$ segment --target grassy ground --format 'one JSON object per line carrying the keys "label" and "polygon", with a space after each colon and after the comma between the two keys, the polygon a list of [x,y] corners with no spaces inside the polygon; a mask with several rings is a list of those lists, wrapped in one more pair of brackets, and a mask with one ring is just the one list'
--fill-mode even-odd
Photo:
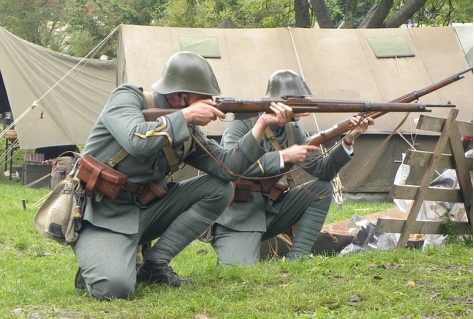
{"label": "grassy ground", "polygon": [[[73,280],[77,267],[77,261],[71,249],[40,237],[32,224],[35,210],[30,208],[39,198],[48,193],[49,189],[29,189],[0,177],[0,301],[0,318],[184,318],[205,319],[228,318],[378,318],[473,318],[472,301],[473,280],[472,246],[461,243],[453,243],[444,248],[436,248],[425,250],[411,249],[383,252],[377,251],[352,254],[341,257],[317,256],[310,259],[293,262],[281,259],[262,262],[252,267],[216,267],[216,257],[210,245],[195,241],[173,260],[172,267],[181,276],[194,278],[199,284],[178,289],[153,285],[139,285],[131,299],[106,302],[97,301],[83,292],[74,290]],[[393,207],[392,203],[344,203],[342,210],[332,207],[329,222],[350,218],[353,214],[362,215]]]}

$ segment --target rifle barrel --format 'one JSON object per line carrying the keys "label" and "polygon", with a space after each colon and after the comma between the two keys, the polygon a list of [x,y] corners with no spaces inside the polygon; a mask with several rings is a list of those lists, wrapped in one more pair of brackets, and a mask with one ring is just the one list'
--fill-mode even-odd
{"label": "rifle barrel", "polygon": [[[408,103],[381,103],[373,102],[329,101],[324,101],[312,102],[306,101],[300,102],[294,101],[282,102],[292,107],[294,113],[347,113],[360,112],[364,113],[371,112],[432,112],[429,108],[436,107],[454,107],[457,105],[451,104],[430,104]],[[225,100],[217,103],[216,108],[225,113],[247,113],[272,112],[270,108],[271,101],[262,102],[261,100]],[[152,109],[144,109],[142,112],[146,121],[154,121],[159,117],[178,111],[180,108],[156,108]]]}

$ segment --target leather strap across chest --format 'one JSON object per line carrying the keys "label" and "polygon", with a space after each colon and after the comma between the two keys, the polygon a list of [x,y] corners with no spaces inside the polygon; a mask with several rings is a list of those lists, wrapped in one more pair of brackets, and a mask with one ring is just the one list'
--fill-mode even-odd
{"label": "leather strap across chest", "polygon": [[[178,170],[180,162],[177,158],[171,146],[170,145],[163,147],[163,151],[167,159],[170,171],[170,174],[172,174]],[[147,103],[147,108],[153,108],[155,107],[153,99],[153,93],[144,91],[143,93]],[[189,152],[191,148],[192,144],[192,140],[190,137],[184,144],[183,155],[182,159],[184,160]]]}
{"label": "leather strap across chest", "polygon": [[[268,126],[265,131],[265,133],[266,135],[273,147],[276,151],[280,151],[281,150],[281,146],[277,140],[275,134]],[[296,184],[295,183],[294,178],[291,172],[288,172],[286,175],[287,180],[290,187],[290,188],[294,188]]]}

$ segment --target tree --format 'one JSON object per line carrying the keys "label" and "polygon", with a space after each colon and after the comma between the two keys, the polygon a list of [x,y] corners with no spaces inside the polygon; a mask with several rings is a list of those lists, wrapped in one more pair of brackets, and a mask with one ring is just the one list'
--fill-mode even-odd
{"label": "tree", "polygon": [[[199,2],[190,0],[176,0],[168,2],[166,6],[162,6],[155,11],[153,25],[175,27],[187,27],[216,28],[227,19],[231,19],[237,28],[265,28],[295,25],[293,4],[293,0],[204,0]],[[301,15],[305,14],[309,16],[309,10]]]}
{"label": "tree", "polygon": [[[441,0],[381,0],[374,4],[369,1],[348,0],[339,2],[331,0],[310,0],[312,10],[320,28],[396,28],[410,21],[415,25],[422,25],[437,26],[448,25],[454,22],[472,22],[472,1],[468,0],[451,0],[447,1]],[[341,17],[340,12],[345,12]]]}
{"label": "tree", "polygon": [[[150,25],[153,18],[152,16],[153,8],[160,5],[161,0],[109,0],[105,1],[93,0],[66,0],[67,6],[68,14],[65,18],[70,27],[71,43],[69,54],[84,56],[88,54],[93,48],[110,34],[115,28],[121,24]],[[115,56],[115,38],[112,38],[106,45],[97,52],[97,55]]]}
{"label": "tree", "polygon": [[49,48],[55,51],[62,51],[67,45],[67,26],[62,20],[65,15],[65,8],[63,0],[18,0],[14,1],[8,0],[0,0],[0,25],[19,37],[30,42]]}
{"label": "tree", "polygon": [[[364,28],[397,27],[409,22],[414,26],[435,26],[448,25],[454,22],[472,22],[472,0],[242,0],[78,0],[0,0],[0,25],[21,38],[53,50],[77,56],[85,56],[113,31],[119,24],[152,25],[174,27],[218,28],[224,21],[232,21],[235,28],[254,28],[295,27],[312,28],[316,24],[321,28]],[[111,38],[109,42],[96,53],[95,57],[103,54],[115,57],[115,39]]]}

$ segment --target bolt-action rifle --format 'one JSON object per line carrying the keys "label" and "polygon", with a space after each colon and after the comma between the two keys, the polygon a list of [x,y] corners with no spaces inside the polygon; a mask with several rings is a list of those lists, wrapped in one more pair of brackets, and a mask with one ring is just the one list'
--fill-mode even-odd
{"label": "bolt-action rifle", "polygon": [[[417,100],[421,97],[459,80],[465,77],[462,75],[474,69],[472,67],[461,72],[455,74],[440,81],[419,90],[413,91],[391,101],[389,103],[409,103]],[[309,137],[306,144],[318,146],[325,142],[337,137],[353,128],[349,117],[349,119],[338,123],[327,130],[318,133]],[[282,176],[274,176],[276,177],[262,179],[261,182],[264,189],[268,192],[272,189]],[[370,117],[374,119],[392,111],[371,111],[369,112],[362,112],[357,115],[361,116]],[[290,170],[293,164],[285,165],[285,172]],[[445,105],[451,107],[454,105]]]}
{"label": "bolt-action rifle", "polygon": [[[304,98],[293,97],[288,99],[278,98],[265,98],[250,100],[244,100],[229,98],[217,98],[215,107],[224,113],[248,113],[271,112],[270,106],[272,102],[281,102],[291,107],[294,113],[329,113],[354,112],[432,112],[429,108],[436,107],[453,107],[456,105],[448,104],[389,103],[381,103],[366,101],[340,100],[328,100]],[[141,110],[146,121],[155,121],[159,117],[178,111],[181,108],[153,108]]]}

